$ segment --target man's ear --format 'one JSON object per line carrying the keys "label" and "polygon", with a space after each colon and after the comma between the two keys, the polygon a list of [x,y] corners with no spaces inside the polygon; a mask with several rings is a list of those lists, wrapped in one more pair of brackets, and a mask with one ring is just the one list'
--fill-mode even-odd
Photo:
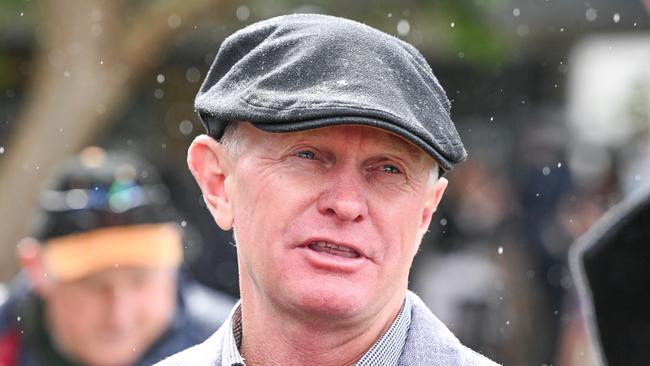
{"label": "man's ear", "polygon": [[420,237],[424,235],[428,229],[431,220],[434,213],[435,213],[444,193],[445,190],[448,184],[448,179],[441,177],[436,180],[436,182],[429,187],[427,191],[427,196],[423,210],[419,229],[420,233]]}
{"label": "man's ear", "polygon": [[229,154],[221,144],[211,137],[206,135],[200,135],[195,138],[188,150],[188,165],[190,170],[201,189],[205,203],[210,211],[216,222],[223,230],[228,230],[232,228],[234,220],[232,205],[229,195],[226,189],[226,181],[229,177],[233,163],[232,159]]}
{"label": "man's ear", "polygon": [[46,298],[50,292],[52,287],[52,280],[48,276],[45,268],[42,248],[36,239],[29,237],[25,237],[18,243],[17,250],[18,258],[22,268],[34,290],[39,296]]}

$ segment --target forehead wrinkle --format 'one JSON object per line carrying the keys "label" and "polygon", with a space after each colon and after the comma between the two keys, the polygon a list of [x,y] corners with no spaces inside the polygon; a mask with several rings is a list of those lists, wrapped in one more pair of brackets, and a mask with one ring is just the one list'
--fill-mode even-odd
{"label": "forehead wrinkle", "polygon": [[[428,155],[418,147],[401,137],[389,131],[370,126],[358,125],[348,125],[330,126],[286,133],[273,133],[259,130],[251,125],[249,126],[259,134],[263,143],[269,147],[270,140],[281,141],[287,141],[291,143],[299,143],[331,135],[335,135],[338,131],[349,130],[357,133],[358,139],[358,147],[357,151],[361,151],[364,141],[374,141],[369,146],[374,147],[383,152],[393,153],[399,156],[408,156],[414,163],[423,164],[432,159],[427,159]],[[343,137],[350,141],[356,133],[345,133]],[[373,134],[377,139],[372,139]]]}

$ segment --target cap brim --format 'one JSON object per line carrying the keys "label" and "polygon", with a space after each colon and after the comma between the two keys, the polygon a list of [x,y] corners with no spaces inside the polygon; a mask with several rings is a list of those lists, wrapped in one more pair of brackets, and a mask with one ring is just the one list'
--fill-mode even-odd
{"label": "cap brim", "polygon": [[113,268],[127,267],[172,268],[178,266],[182,260],[182,243],[180,231],[174,224],[143,224],[105,228],[56,238],[47,241],[44,246],[44,255],[45,267],[49,276],[57,280],[66,281],[78,279],[94,273]]}

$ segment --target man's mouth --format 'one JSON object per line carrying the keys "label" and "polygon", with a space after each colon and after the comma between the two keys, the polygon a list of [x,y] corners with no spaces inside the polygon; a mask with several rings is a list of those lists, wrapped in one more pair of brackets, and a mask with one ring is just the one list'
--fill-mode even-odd
{"label": "man's mouth", "polygon": [[352,248],[345,246],[341,245],[337,245],[326,241],[314,241],[309,244],[308,247],[313,250],[317,252],[331,255],[344,257],[349,258],[357,258],[360,256],[358,252]]}

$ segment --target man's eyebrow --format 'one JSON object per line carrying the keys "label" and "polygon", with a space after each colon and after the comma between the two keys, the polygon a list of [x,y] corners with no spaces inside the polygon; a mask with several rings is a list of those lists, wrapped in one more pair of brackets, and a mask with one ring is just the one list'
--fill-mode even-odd
{"label": "man's eyebrow", "polygon": [[428,155],[423,150],[409,142],[399,137],[392,134],[388,134],[389,141],[386,146],[391,150],[395,152],[402,153],[406,153],[417,162],[424,160]]}

